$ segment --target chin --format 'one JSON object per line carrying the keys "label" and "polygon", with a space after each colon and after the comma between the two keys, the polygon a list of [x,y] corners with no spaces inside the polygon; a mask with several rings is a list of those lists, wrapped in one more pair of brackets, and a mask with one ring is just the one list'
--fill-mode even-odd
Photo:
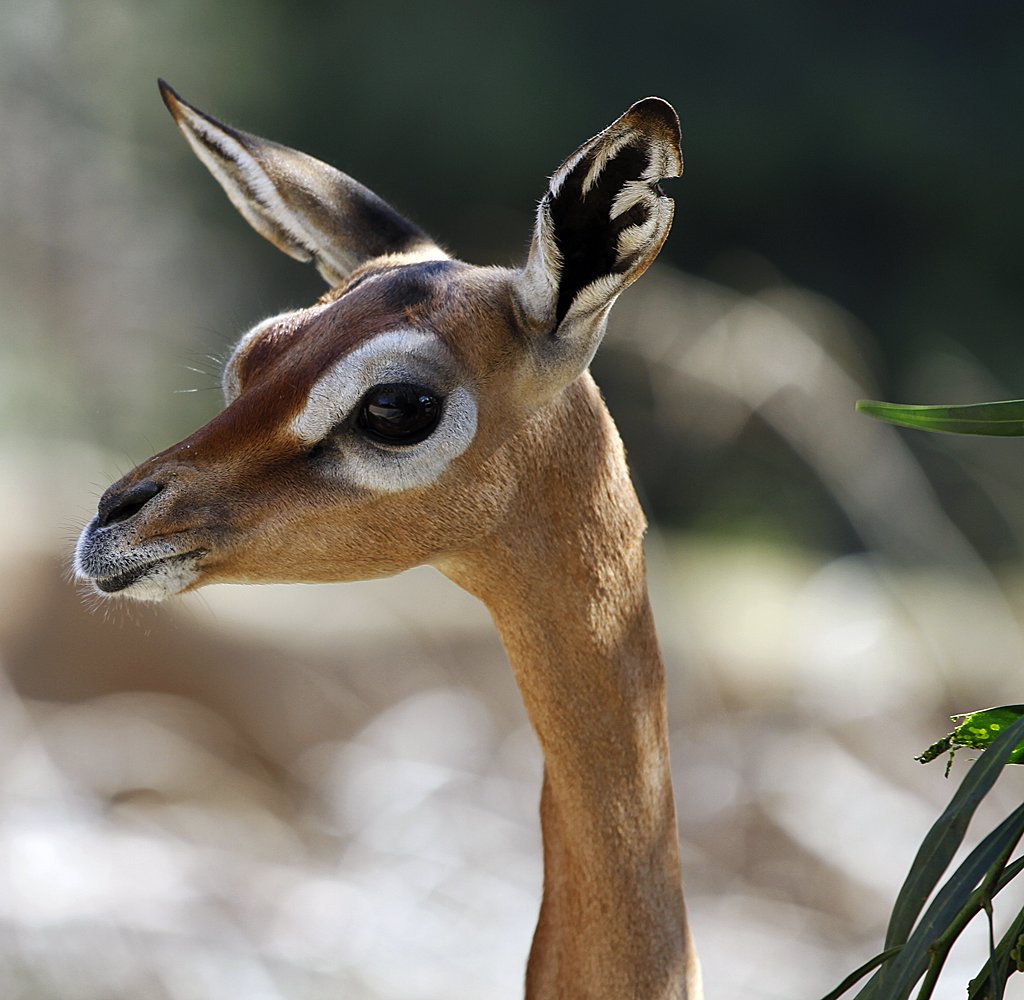
{"label": "chin", "polygon": [[128,556],[117,559],[96,560],[85,545],[80,544],[75,558],[75,575],[90,585],[95,594],[102,597],[121,597],[143,602],[158,602],[185,592],[199,585],[201,573],[199,565],[203,552],[192,552],[146,560]]}

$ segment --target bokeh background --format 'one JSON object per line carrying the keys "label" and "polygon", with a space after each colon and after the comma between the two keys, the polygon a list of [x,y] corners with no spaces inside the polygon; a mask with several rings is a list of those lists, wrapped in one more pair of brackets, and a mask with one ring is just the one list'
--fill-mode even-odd
{"label": "bokeh background", "polygon": [[[595,371],[620,424],[649,513],[652,588],[670,677],[670,710],[689,903],[712,999],[818,997],[880,946],[889,907],[916,847],[954,786],[911,758],[945,730],[948,713],[1024,699],[1023,442],[925,437],[872,424],[852,410],[858,396],[959,403],[1022,396],[1024,20],[1015,4],[648,3],[394,3],[6,0],[0,13],[0,997],[30,1000],[293,1000],[517,997],[539,897],[538,753],[486,612],[436,574],[422,569],[392,581],[334,587],[215,588],[159,608],[96,605],[67,578],[72,542],[106,484],[217,411],[219,361],[256,320],[319,295],[320,278],[252,234],[177,135],[155,92],[158,74],[218,117],[316,154],[368,183],[468,261],[520,261],[546,176],[580,142],[649,92],[672,99],[683,118],[686,177],[672,184],[678,222],[658,265],[619,302]],[[956,997],[985,954],[983,933],[968,939],[938,996]],[[1006,774],[979,831],[1024,794],[1021,775]]]}

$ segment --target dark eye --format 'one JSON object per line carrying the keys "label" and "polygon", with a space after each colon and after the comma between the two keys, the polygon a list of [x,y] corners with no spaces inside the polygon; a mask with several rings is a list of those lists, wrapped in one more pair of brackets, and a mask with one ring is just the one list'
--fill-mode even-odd
{"label": "dark eye", "polygon": [[436,427],[441,416],[442,400],[425,387],[409,384],[386,384],[373,387],[364,396],[357,415],[356,424],[366,435],[381,442],[400,445],[416,444],[426,439]]}

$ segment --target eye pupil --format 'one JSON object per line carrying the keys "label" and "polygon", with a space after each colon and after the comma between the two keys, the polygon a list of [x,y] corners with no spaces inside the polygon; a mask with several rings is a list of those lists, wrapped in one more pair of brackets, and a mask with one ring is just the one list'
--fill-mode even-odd
{"label": "eye pupil", "polygon": [[357,420],[358,426],[370,437],[386,443],[399,444],[414,444],[426,439],[438,424],[441,412],[441,400],[430,391],[420,386],[408,384],[388,384],[373,387],[364,396]]}

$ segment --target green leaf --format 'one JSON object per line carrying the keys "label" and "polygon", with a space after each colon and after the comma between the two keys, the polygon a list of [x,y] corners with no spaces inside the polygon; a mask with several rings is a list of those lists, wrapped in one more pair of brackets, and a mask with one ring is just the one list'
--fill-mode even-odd
{"label": "green leaf", "polygon": [[[963,720],[952,732],[928,748],[916,759],[924,763],[934,759],[946,751],[951,751],[961,747],[984,750],[991,746],[998,736],[1014,722],[1024,716],[1024,705],[1009,705],[994,707],[954,716],[952,721]],[[1024,763],[1024,739],[1010,753],[1006,763],[1015,764]]]}
{"label": "green leaf", "polygon": [[849,975],[835,988],[822,998],[822,1000],[838,1000],[866,975],[898,954],[901,946],[886,950],[873,957]]}
{"label": "green leaf", "polygon": [[[988,881],[993,885],[1024,831],[1024,805],[1021,805],[993,830],[964,861],[938,892],[898,955],[880,969],[859,995],[861,999],[878,997],[887,1000],[906,996],[937,958],[941,965],[945,952],[937,947],[938,939],[945,937],[944,946],[947,951],[968,920],[978,912],[980,905],[975,895],[980,883]],[[962,913],[973,895],[976,899],[971,912]]]}
{"label": "green leaf", "polygon": [[972,981],[968,985],[968,1000],[997,1000],[1003,996],[1007,978],[1022,968],[1022,943],[1024,943],[1024,909],[1022,909],[1013,920],[989,959]]}
{"label": "green leaf", "polygon": [[857,410],[884,421],[912,428],[949,433],[994,436],[1024,436],[1024,400],[1015,400],[963,405],[914,405],[862,400],[855,405]]}
{"label": "green leaf", "polygon": [[[1011,705],[990,708],[970,713],[962,717],[964,720],[949,736],[954,745],[986,750],[999,735],[1015,721],[1024,716],[1024,705]],[[1024,762],[1024,741],[1020,741],[1010,754],[1007,763],[1016,764]]]}
{"label": "green leaf", "polygon": [[1019,719],[1001,733],[991,750],[984,753],[965,776],[946,809],[929,831],[921,845],[894,906],[885,942],[886,948],[904,944],[920,912],[963,840],[970,821],[978,805],[994,784],[1011,752],[1024,736],[1024,719]]}

